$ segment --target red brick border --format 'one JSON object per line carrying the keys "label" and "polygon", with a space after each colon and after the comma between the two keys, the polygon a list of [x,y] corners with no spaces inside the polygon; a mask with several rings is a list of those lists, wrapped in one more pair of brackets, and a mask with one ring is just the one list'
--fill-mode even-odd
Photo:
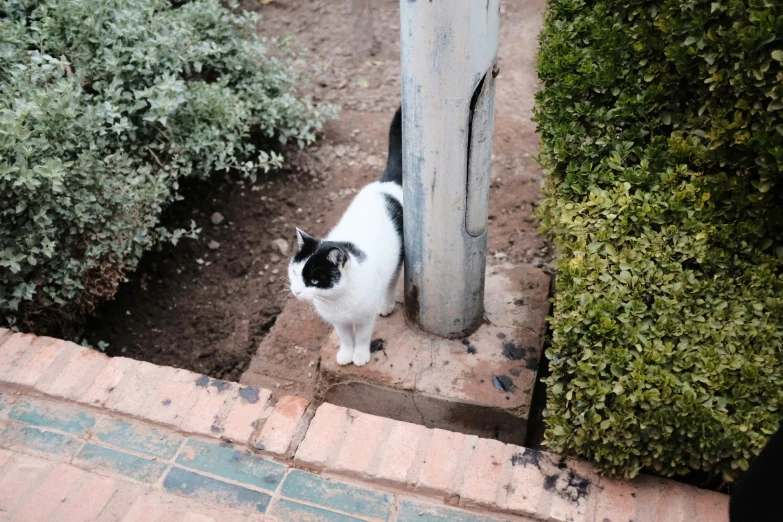
{"label": "red brick border", "polygon": [[105,409],[164,425],[185,433],[218,438],[243,445],[250,443],[258,431],[262,439],[271,437],[269,433],[276,432],[276,442],[265,451],[283,457],[290,455],[288,444],[280,442],[281,436],[289,443],[306,424],[305,414],[310,403],[294,397],[280,399],[276,406],[271,402],[271,391],[210,378],[186,370],[164,367],[120,357],[110,358],[99,352],[64,341],[0,330],[0,381],[47,395],[77,402],[100,409]]}
{"label": "red brick border", "polygon": [[448,503],[556,522],[728,522],[728,496],[645,475],[629,482],[598,476],[589,464],[492,440],[415,425],[370,415],[325,403],[315,410],[306,400],[286,395],[274,401],[269,390],[244,386],[182,370],[121,358],[112,358],[68,342],[0,329],[0,382],[17,387],[154,422],[185,433],[224,439],[294,463],[302,468],[350,476],[396,488],[437,496]]}

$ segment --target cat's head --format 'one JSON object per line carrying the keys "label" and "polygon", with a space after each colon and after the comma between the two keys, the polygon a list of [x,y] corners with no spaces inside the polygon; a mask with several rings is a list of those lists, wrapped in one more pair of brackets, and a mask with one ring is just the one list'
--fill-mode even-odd
{"label": "cat's head", "polygon": [[346,286],[352,261],[351,255],[356,248],[347,243],[319,240],[309,235],[297,228],[298,251],[290,261],[288,271],[291,291],[296,298],[305,301],[312,302],[318,300],[332,302],[334,297]]}

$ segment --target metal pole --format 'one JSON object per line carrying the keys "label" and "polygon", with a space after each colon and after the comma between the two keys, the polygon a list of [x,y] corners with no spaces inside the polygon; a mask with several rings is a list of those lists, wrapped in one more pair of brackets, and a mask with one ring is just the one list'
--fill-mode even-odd
{"label": "metal pole", "polygon": [[500,0],[400,0],[401,24],[405,270],[405,305],[407,319],[425,331],[446,337],[463,337],[473,332],[483,321],[484,287],[487,241],[486,232],[494,115],[494,101]]}

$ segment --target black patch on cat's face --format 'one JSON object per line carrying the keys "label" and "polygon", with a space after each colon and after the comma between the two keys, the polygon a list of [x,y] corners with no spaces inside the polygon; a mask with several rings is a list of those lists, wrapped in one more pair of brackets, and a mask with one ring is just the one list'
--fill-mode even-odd
{"label": "black patch on cat's face", "polygon": [[403,235],[403,208],[400,202],[394,197],[386,193],[383,194],[385,201],[387,213],[393,222],[400,241],[401,246],[400,250],[399,263],[402,264],[404,258]]}
{"label": "black patch on cat's face", "polygon": [[306,287],[325,289],[333,288],[340,280],[342,275],[341,271],[351,255],[360,263],[366,259],[365,253],[353,244],[348,242],[320,241],[302,233],[303,242],[300,250],[293,259],[296,264],[305,261],[302,271],[302,279]]}
{"label": "black patch on cat's face", "polygon": [[359,263],[363,262],[366,258],[366,254],[352,243],[348,242],[322,242],[323,245],[336,246],[340,248],[344,251],[350,253]]}
{"label": "black patch on cat's face", "polygon": [[332,262],[329,258],[329,254],[332,249],[322,248],[320,246],[309,258],[304,265],[302,272],[302,278],[306,287],[312,287],[324,289],[328,289],[334,287],[339,281],[341,277],[341,269],[347,258],[344,253],[337,263]]}

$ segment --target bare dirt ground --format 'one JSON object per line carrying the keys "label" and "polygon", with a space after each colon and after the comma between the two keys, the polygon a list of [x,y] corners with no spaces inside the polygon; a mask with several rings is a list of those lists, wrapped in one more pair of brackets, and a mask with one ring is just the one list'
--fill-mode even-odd
{"label": "bare dirt ground", "polygon": [[[315,235],[324,234],[340,215],[357,189],[381,175],[386,157],[388,124],[400,100],[399,19],[398,0],[278,0],[262,5],[256,0],[245,0],[243,8],[262,12],[261,33],[270,36],[293,34],[297,47],[308,50],[310,61],[329,64],[310,88],[316,99],[332,101],[344,107],[339,119],[327,125],[322,139],[311,148],[289,154],[290,167],[252,184],[234,179],[187,187],[185,199],[168,210],[164,221],[171,226],[195,221],[203,230],[198,240],[187,240],[146,255],[139,268],[121,288],[115,300],[103,307],[89,323],[86,339],[110,343],[106,353],[189,369],[229,380],[238,380],[284,305],[285,289],[281,279],[286,273],[287,256],[273,243],[280,238],[293,248],[295,225]],[[540,265],[551,261],[551,247],[538,233],[533,211],[540,199],[541,172],[533,158],[538,152],[538,140],[531,118],[536,83],[534,58],[544,1],[503,3],[490,206],[489,255],[516,263]],[[296,349],[274,355],[283,366],[303,375],[312,373],[321,338],[328,332],[324,324],[299,333],[294,323],[284,328],[299,335]],[[217,212],[224,218],[214,225],[212,215]]]}

